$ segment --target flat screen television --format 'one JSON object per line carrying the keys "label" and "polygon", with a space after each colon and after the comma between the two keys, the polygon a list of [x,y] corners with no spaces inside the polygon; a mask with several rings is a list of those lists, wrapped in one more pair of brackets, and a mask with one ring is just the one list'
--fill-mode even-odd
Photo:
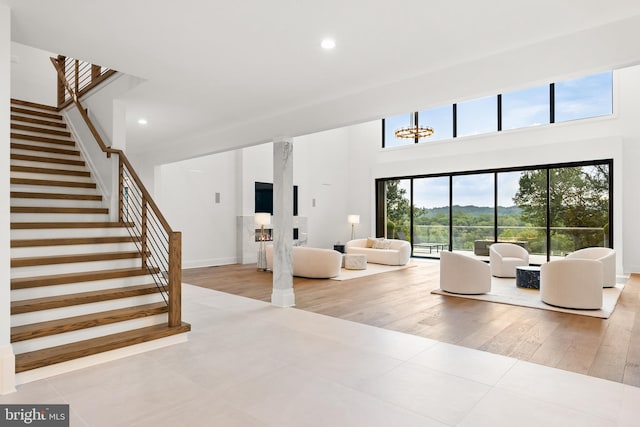
{"label": "flat screen television", "polygon": [[[268,212],[273,216],[273,184],[271,183],[255,182],[255,212]],[[298,187],[297,185],[293,187],[293,216],[298,216]]]}

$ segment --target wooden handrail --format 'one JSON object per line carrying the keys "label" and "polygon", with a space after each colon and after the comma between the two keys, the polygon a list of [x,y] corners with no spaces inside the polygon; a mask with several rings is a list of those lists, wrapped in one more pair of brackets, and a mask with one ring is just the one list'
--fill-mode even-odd
{"label": "wooden handrail", "polygon": [[[50,58],[57,72],[60,82],[69,93],[73,102],[77,108],[102,152],[109,158],[113,154],[118,155],[118,181],[119,217],[121,222],[126,222],[123,217],[124,209],[125,169],[127,176],[126,180],[132,180],[141,196],[141,240],[142,268],[150,268],[147,264],[151,253],[147,236],[148,232],[149,208],[166,233],[168,242],[168,258],[167,262],[168,296],[167,303],[169,307],[168,323],[170,327],[181,326],[181,232],[174,232],[132,166],[122,150],[108,147],[95,127],[88,115],[87,111],[80,102],[78,91],[74,91],[66,78],[59,60]],[[164,279],[156,280],[156,276],[154,276],[157,286],[164,287]]]}
{"label": "wooden handrail", "polygon": [[62,69],[56,58],[50,58],[58,74],[59,78],[63,83],[65,87],[69,92],[73,101],[102,151],[109,157],[113,154],[117,154],[129,171],[131,177],[142,193],[144,197],[151,207],[153,211],[165,229],[168,234],[173,232],[168,222],[162,214],[150,194],[133,168],[131,164],[122,150],[107,147],[99,133],[91,121],[85,109],[80,102],[77,95],[70,86],[65,77]]}
{"label": "wooden handrail", "polygon": [[[118,72],[114,70],[105,68],[98,65],[92,64],[63,56],[58,54],[57,61],[63,71],[65,77],[64,81],[72,82],[75,87],[75,93],[80,97]],[[73,102],[73,98],[67,98],[64,84],[59,80],[58,87],[58,109],[63,109]]]}
{"label": "wooden handrail", "polygon": [[151,209],[158,219],[167,233],[174,233],[168,222],[162,214],[155,202],[134,170],[131,164],[122,150],[118,149],[107,148],[108,152],[113,153],[118,155],[128,170],[133,180],[138,187],[147,203],[150,205]]}

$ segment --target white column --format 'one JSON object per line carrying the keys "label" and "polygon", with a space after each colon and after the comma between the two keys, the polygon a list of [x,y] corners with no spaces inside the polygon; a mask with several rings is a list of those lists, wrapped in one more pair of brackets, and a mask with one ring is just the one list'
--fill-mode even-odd
{"label": "white column", "polygon": [[0,395],[15,392],[15,358],[10,341],[10,326],[11,322],[10,307],[10,156],[10,68],[11,51],[10,36],[10,7],[0,3]]}
{"label": "white column", "polygon": [[274,174],[273,208],[274,206],[273,229],[274,250],[273,255],[273,286],[271,302],[275,305],[283,307],[289,307],[295,305],[295,298],[293,288],[292,255],[293,237],[293,147],[292,140],[283,138],[274,141],[273,148]]}

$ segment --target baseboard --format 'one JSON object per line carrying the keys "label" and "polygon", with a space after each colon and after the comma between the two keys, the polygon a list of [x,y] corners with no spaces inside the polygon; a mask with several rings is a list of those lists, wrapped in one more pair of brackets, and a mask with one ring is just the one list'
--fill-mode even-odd
{"label": "baseboard", "polygon": [[233,257],[226,257],[224,258],[215,258],[200,260],[183,260],[182,266],[184,269],[224,265],[235,264],[237,263],[237,258]]}
{"label": "baseboard", "polygon": [[0,395],[12,393],[16,391],[15,386],[16,382],[15,365],[15,357],[11,344],[0,346]]}
{"label": "baseboard", "polygon": [[97,354],[32,370],[15,374],[15,384],[20,385],[65,373],[97,365],[107,362],[120,359],[153,350],[188,341],[186,332],[181,334],[173,335],[158,339]]}

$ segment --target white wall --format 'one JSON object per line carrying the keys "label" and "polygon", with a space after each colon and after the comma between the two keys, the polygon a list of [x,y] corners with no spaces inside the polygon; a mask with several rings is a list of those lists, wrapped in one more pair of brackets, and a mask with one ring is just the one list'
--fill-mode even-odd
{"label": "white wall", "polygon": [[[156,175],[156,201],[172,228],[182,233],[183,268],[236,263],[236,181],[234,177],[236,166],[234,151],[160,166]],[[220,203],[215,203],[215,192],[220,193]]]}
{"label": "white wall", "polygon": [[[640,244],[635,236],[640,229],[636,221],[640,206],[635,195],[635,188],[640,180],[640,173],[635,165],[640,161],[640,124],[637,118],[640,114],[640,66],[614,72],[614,116],[597,118],[455,139],[387,149],[378,148],[371,179],[389,177],[474,170],[612,158],[614,162],[614,245],[618,253],[619,272],[640,271]],[[377,127],[379,122],[372,122],[371,129]]]}
{"label": "white wall", "polygon": [[[348,128],[341,128],[305,136],[294,138],[294,182],[299,185],[299,215],[308,217],[308,246],[326,248],[332,248],[334,244],[346,242],[350,236],[350,226],[347,222],[347,215],[360,213],[349,211],[348,195],[349,189],[349,164],[348,153],[349,149]],[[312,205],[315,198],[315,207]]]}
{"label": "white wall", "polygon": [[52,106],[57,106],[57,74],[49,58],[52,57],[57,57],[57,54],[30,47],[19,43],[11,42],[11,71],[12,75],[11,84],[11,97]]}
{"label": "white wall", "polygon": [[120,73],[117,73],[107,81],[102,83],[81,99],[82,104],[88,109],[90,118],[98,129],[107,146],[111,146],[115,139],[117,148],[124,148],[126,135],[126,108],[120,99],[128,92],[144,81],[139,78]]}
{"label": "white wall", "polygon": [[[273,182],[273,152],[272,143],[158,166],[154,184],[156,200],[173,228],[183,232],[183,266],[190,267],[226,264],[238,261],[236,230],[236,216],[253,216],[255,210],[254,187],[255,182]],[[298,186],[299,217],[307,217],[308,230],[307,241],[308,246],[331,248],[335,243],[348,241],[351,228],[347,222],[347,214],[360,213],[362,222],[358,229],[362,236],[368,235],[369,221],[368,191],[362,192],[349,186],[350,175],[354,173],[349,165],[349,128],[342,128],[294,139],[294,185]],[[369,164],[363,163],[364,173],[353,179],[369,181]],[[362,196],[360,201],[352,203],[349,197],[350,192]],[[215,192],[221,192],[221,203],[217,205],[213,203]]]}
{"label": "white wall", "polygon": [[375,121],[349,127],[349,163],[347,168],[349,172],[348,181],[348,212],[360,215],[360,223],[357,227],[357,237],[361,238],[375,236],[375,188],[373,170],[381,144],[381,121]]}
{"label": "white wall", "polygon": [[10,225],[10,120],[11,73],[10,60],[11,55],[10,32],[11,25],[10,10],[6,5],[0,3],[0,395],[14,391],[15,373],[14,358],[10,341]]}
{"label": "white wall", "polygon": [[[640,162],[640,87],[640,66],[614,72],[614,115],[610,116],[467,137],[385,149],[381,149],[381,122],[377,121],[294,138],[294,183],[299,186],[299,215],[308,217],[308,246],[325,247],[350,239],[350,227],[346,220],[347,214],[360,214],[361,222],[357,227],[358,238],[375,234],[375,178],[476,170],[612,158],[614,162],[614,244],[618,252],[619,272],[640,271],[640,240],[632,237],[640,234],[640,199],[634,195],[640,179],[640,169],[634,166]],[[234,176],[237,188],[236,211],[246,215],[254,214],[254,181],[272,182],[272,156],[271,143],[236,151],[236,157],[222,161],[230,177]],[[228,242],[219,244],[231,248],[234,240],[230,236]],[[234,163],[235,171],[227,170]]]}

